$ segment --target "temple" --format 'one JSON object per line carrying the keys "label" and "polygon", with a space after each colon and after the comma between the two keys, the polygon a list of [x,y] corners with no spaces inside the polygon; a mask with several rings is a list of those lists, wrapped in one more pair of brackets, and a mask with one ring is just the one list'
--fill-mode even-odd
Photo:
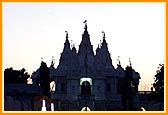
{"label": "temple", "polygon": [[[117,63],[117,68],[114,68],[106,40],[105,32],[102,32],[103,36],[102,39],[102,43],[97,47],[95,55],[93,51],[93,46],[90,41],[90,36],[88,30],[87,22],[84,21],[85,24],[81,42],[79,46],[79,50],[77,51],[74,45],[71,45],[68,38],[68,34],[67,30],[63,50],[60,57],[59,64],[55,69],[54,67],[53,60],[50,67],[50,79],[55,82],[55,90],[51,94],[51,99],[56,100],[59,104],[57,110],[70,110],[77,111],[82,110],[83,107],[87,107],[91,110],[101,111],[102,110],[113,110],[117,108],[122,108],[121,97],[121,93],[120,88],[121,82],[125,74],[125,69],[121,67],[120,59],[118,65]],[[140,76],[139,73],[132,69],[133,74],[133,78],[136,84],[137,89],[136,92],[138,92],[138,88]],[[138,95],[136,95],[133,103],[136,108],[137,105]],[[34,74],[34,77],[39,75],[37,70]],[[131,62],[130,65],[131,67]]]}

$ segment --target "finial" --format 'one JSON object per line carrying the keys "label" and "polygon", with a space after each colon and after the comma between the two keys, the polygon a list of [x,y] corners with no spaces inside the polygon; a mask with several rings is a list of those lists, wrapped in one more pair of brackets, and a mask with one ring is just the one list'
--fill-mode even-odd
{"label": "finial", "polygon": [[99,45],[101,49],[102,41],[100,39],[100,45]]}
{"label": "finial", "polygon": [[87,30],[87,20],[86,20],[82,23],[85,23],[85,25],[84,29]]}
{"label": "finial", "polygon": [[69,32],[65,31],[66,35],[66,39],[68,39],[68,33]]}
{"label": "finial", "polygon": [[129,61],[131,67],[132,65],[131,60],[129,56]]}
{"label": "finial", "polygon": [[103,35],[103,39],[107,38],[105,37],[105,33],[106,32],[102,31]]}
{"label": "finial", "polygon": [[53,67],[55,63],[54,56],[52,56],[52,60],[51,65]]}
{"label": "finial", "polygon": [[41,57],[41,62],[43,62],[43,57]]}
{"label": "finial", "polygon": [[120,56],[118,56],[118,60],[117,58],[118,64],[116,65],[121,65],[120,58]]}

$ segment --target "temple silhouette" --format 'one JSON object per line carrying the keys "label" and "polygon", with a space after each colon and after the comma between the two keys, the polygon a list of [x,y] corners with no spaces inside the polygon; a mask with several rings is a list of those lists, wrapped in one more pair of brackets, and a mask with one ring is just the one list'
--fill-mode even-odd
{"label": "temple silhouette", "polygon": [[[68,32],[66,31],[65,43],[60,58],[57,68],[54,67],[54,59],[53,59],[49,68],[50,70],[50,80],[55,82],[55,91],[51,93],[51,100],[57,100],[59,110],[70,110],[77,111],[82,110],[83,107],[87,107],[91,110],[99,111],[102,110],[113,110],[117,108],[122,108],[121,93],[121,87],[123,79],[125,75],[125,70],[126,69],[122,68],[119,58],[118,61],[117,68],[114,68],[110,54],[106,40],[105,32],[102,32],[103,36],[102,39],[103,39],[101,44],[99,44],[96,50],[96,54],[94,54],[92,45],[90,41],[90,36],[88,30],[87,23],[88,22],[84,21],[85,26],[84,27],[84,31],[82,35],[82,40],[79,46],[79,50],[77,51],[74,45],[69,42],[68,36]],[[137,95],[140,76],[139,73],[132,69],[132,77],[134,82],[135,90],[135,94],[133,102],[134,107],[138,107],[138,95]],[[33,73],[32,77],[34,84],[39,75],[39,69]],[[131,61],[129,65],[131,67]]]}

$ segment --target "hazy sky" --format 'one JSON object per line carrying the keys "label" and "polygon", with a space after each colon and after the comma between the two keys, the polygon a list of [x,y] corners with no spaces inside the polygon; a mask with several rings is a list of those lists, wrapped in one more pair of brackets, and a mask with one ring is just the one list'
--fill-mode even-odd
{"label": "hazy sky", "polygon": [[[103,36],[101,32],[104,31],[106,35],[106,40],[108,44],[109,51],[111,55],[113,65],[116,67],[118,62],[117,61],[118,56],[120,56],[121,65],[124,69],[129,63],[129,56],[132,62],[132,66],[136,71],[140,73],[141,78],[140,83],[143,87],[145,83],[146,84],[150,84],[153,82],[153,78],[156,73],[157,68],[160,63],[165,61],[165,3],[143,3],[139,4],[135,3],[91,3],[92,4],[86,3],[81,4],[77,3],[21,3],[23,4],[15,3],[4,3],[3,6],[3,70],[6,68],[13,67],[13,69],[21,69],[24,67],[30,74],[34,71],[39,68],[42,56],[44,61],[45,61],[49,67],[51,63],[52,55],[55,59],[55,69],[59,63],[60,53],[62,52],[65,40],[65,31],[68,31],[70,42],[72,39],[77,50],[82,39],[82,34],[84,31],[84,26],[83,21],[87,19],[88,30],[90,37],[91,42],[93,46],[94,52],[100,42]],[[145,89],[149,86],[145,87],[142,88]]]}

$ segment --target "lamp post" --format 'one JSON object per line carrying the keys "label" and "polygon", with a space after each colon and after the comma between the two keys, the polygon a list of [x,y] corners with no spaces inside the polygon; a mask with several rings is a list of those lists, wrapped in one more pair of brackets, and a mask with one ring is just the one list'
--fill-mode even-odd
{"label": "lamp post", "polygon": [[54,105],[55,104],[51,103],[51,111],[54,111]]}
{"label": "lamp post", "polygon": [[41,111],[47,111],[46,108],[46,104],[45,100],[42,100],[42,107]]}

